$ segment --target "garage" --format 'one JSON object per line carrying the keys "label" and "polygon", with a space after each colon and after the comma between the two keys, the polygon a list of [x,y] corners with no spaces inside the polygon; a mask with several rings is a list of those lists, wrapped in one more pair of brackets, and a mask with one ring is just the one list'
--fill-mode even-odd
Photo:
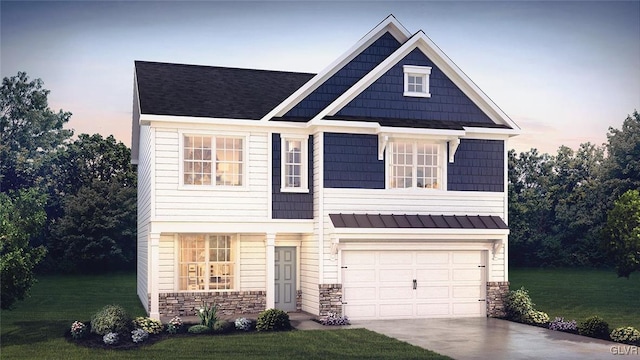
{"label": "garage", "polygon": [[486,286],[486,251],[478,250],[455,250],[451,251],[429,250],[344,250],[341,255],[343,311],[349,318],[356,320],[449,317],[472,317],[485,316],[486,312],[485,296]]}

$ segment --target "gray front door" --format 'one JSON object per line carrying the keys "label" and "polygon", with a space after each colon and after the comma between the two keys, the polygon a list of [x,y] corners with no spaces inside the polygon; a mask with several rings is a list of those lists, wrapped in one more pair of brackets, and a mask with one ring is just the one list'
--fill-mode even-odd
{"label": "gray front door", "polygon": [[275,308],[285,311],[296,311],[296,247],[275,247]]}

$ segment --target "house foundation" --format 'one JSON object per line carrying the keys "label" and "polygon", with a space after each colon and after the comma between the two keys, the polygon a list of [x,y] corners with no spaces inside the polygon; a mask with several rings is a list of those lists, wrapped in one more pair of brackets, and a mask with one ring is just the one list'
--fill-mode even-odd
{"label": "house foundation", "polygon": [[159,311],[162,316],[170,317],[175,316],[192,316],[196,314],[196,311],[202,307],[204,302],[209,305],[215,304],[218,309],[218,314],[222,315],[243,314],[255,314],[265,310],[266,304],[266,291],[234,291],[230,292],[211,293],[193,292],[159,293]]}
{"label": "house foundation", "polygon": [[339,316],[342,316],[342,284],[319,284],[319,316],[327,316],[329,312],[335,313]]}
{"label": "house foundation", "polygon": [[487,282],[486,289],[486,296],[487,316],[500,318],[505,317],[505,300],[507,295],[509,291],[509,281],[505,282]]}

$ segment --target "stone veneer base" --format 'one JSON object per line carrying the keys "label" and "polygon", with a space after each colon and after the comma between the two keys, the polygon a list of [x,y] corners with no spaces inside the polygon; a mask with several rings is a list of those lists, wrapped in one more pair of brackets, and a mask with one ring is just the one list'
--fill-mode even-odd
{"label": "stone veneer base", "polygon": [[242,314],[255,314],[265,310],[266,302],[266,291],[233,291],[231,292],[217,292],[213,293],[203,292],[185,292],[163,293],[159,293],[159,311],[161,316],[171,317],[174,316],[191,316],[195,315],[196,309],[200,308],[204,302],[208,304],[216,304],[218,308],[218,313],[223,315]]}
{"label": "stone veneer base", "polygon": [[319,316],[326,316],[330,312],[337,314],[338,316],[342,316],[342,284],[319,284]]}
{"label": "stone veneer base", "polygon": [[509,291],[509,282],[487,282],[486,289],[486,295],[487,317],[505,317],[505,299]]}

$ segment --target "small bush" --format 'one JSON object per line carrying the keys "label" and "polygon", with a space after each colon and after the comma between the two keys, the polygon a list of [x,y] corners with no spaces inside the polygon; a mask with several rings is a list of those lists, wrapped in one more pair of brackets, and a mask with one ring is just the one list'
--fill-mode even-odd
{"label": "small bush", "polygon": [[91,322],[91,332],[101,335],[105,335],[109,333],[117,333],[124,334],[128,333],[131,323],[131,319],[125,310],[121,306],[115,305],[108,305],[104,307],[93,316]]}
{"label": "small bush", "polygon": [[226,320],[218,320],[213,326],[213,332],[217,334],[222,334],[231,332],[234,328],[234,324]]}
{"label": "small bush", "polygon": [[609,339],[609,327],[607,322],[597,316],[592,316],[579,323],[577,327],[580,335],[607,340]]}
{"label": "small bush", "polygon": [[163,329],[162,323],[158,320],[152,319],[148,317],[136,317],[133,321],[133,327],[145,330],[149,334],[160,334]]}
{"label": "small bush", "polygon": [[277,331],[290,330],[291,326],[289,316],[287,313],[281,310],[276,309],[268,309],[260,313],[257,320],[256,329],[259,331]]}
{"label": "small bush", "polygon": [[103,342],[108,345],[114,345],[118,343],[119,339],[119,337],[117,333],[113,332],[109,332],[103,336]]}
{"label": "small bush", "polygon": [[549,329],[551,330],[569,332],[573,333],[577,333],[577,324],[575,320],[567,321],[564,318],[560,317],[556,317],[554,320],[549,323]]}
{"label": "small bush", "polygon": [[620,327],[615,329],[610,333],[610,337],[613,341],[627,344],[632,345],[640,346],[640,331],[634,328],[629,326],[630,327]]}
{"label": "small bush", "polygon": [[235,320],[235,327],[237,330],[246,331],[251,331],[255,329],[255,322],[249,319],[242,317]]}
{"label": "small bush", "polygon": [[212,329],[214,325],[217,320],[217,305],[215,304],[209,305],[203,302],[203,306],[195,313],[201,318],[201,325],[204,325]]}
{"label": "small bush", "polygon": [[514,321],[526,323],[534,309],[534,305],[526,289],[523,287],[517,290],[513,290],[508,293],[505,304],[505,311],[507,319]]}
{"label": "small bush", "polygon": [[525,320],[526,323],[536,325],[546,325],[549,321],[549,316],[545,312],[539,311],[535,311],[535,310],[526,315]]}
{"label": "small bush", "polygon": [[149,332],[143,329],[139,328],[137,329],[136,329],[131,332],[132,336],[132,341],[135,343],[139,343],[145,341],[149,336]]}
{"label": "small bush", "polygon": [[193,334],[206,334],[211,332],[212,330],[208,327],[205,325],[197,324],[199,325],[194,325],[190,327],[189,326],[188,333]]}
{"label": "small bush", "polygon": [[170,334],[174,334],[178,333],[182,330],[183,326],[183,322],[181,318],[177,316],[174,316],[169,322],[167,325],[167,330]]}
{"label": "small bush", "polygon": [[337,313],[329,312],[327,316],[321,319],[320,322],[323,325],[350,325],[350,322],[347,316],[338,316]]}
{"label": "small bush", "polygon": [[72,324],[70,333],[73,339],[78,340],[82,339],[86,336],[89,331],[88,332],[88,328],[84,323],[77,321],[76,321]]}

